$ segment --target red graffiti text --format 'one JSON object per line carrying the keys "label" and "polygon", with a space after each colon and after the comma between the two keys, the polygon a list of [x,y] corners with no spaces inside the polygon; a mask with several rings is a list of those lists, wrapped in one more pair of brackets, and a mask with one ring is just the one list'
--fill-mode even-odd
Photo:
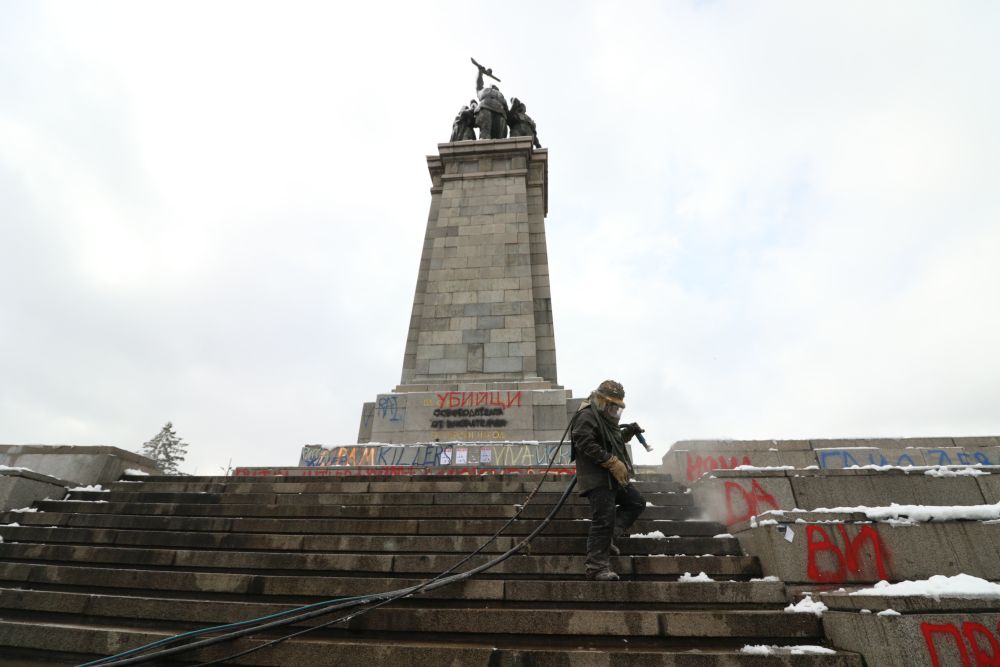
{"label": "red graffiti text", "polygon": [[439,402],[438,408],[460,408],[484,406],[492,406],[502,408],[520,407],[522,403],[522,391],[515,391],[467,392],[451,391],[449,392],[435,394]]}
{"label": "red graffiti text", "polygon": [[870,548],[868,552],[877,572],[878,580],[889,579],[887,567],[888,553],[876,530],[870,525],[862,525],[853,539],[849,536],[845,524],[836,524],[843,546],[839,546],[822,525],[811,524],[806,526],[806,538],[808,549],[807,576],[811,581],[821,583],[839,583],[854,579],[866,580],[863,575],[862,549],[867,544]]}
{"label": "red graffiti text", "polygon": [[751,465],[749,456],[743,455],[741,463],[736,456],[731,456],[727,459],[724,455],[720,455],[717,457],[696,455],[694,456],[689,452],[687,455],[687,481],[693,481],[699,478],[706,472],[719,469],[733,469],[740,465]]}
{"label": "red graffiti text", "polygon": [[772,495],[766,492],[756,480],[751,480],[751,486],[749,490],[745,489],[739,482],[731,481],[725,481],[726,524],[730,525],[748,520],[753,517],[768,509],[780,509],[779,505]]}
{"label": "red graffiti text", "polygon": [[[971,622],[962,623],[961,632],[957,626],[951,623],[935,624],[926,622],[921,624],[921,630],[933,667],[956,664],[950,657],[955,652],[945,649],[949,645],[954,645],[963,667],[1000,667],[1000,622],[998,624],[996,637],[986,626],[979,623]],[[939,646],[935,642],[936,634],[944,643]],[[941,661],[941,654],[945,655],[945,660]]]}

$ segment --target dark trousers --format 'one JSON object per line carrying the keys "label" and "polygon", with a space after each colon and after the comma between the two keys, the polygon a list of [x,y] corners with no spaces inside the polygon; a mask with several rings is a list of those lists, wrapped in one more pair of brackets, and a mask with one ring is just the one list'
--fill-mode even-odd
{"label": "dark trousers", "polygon": [[586,570],[590,571],[609,568],[609,550],[613,540],[622,538],[646,507],[646,500],[632,484],[614,489],[596,488],[586,493],[592,512],[592,519],[587,542]]}

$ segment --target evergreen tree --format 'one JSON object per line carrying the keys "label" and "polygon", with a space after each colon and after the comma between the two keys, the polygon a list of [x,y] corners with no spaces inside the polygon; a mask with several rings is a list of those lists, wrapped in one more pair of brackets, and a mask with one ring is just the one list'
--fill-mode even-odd
{"label": "evergreen tree", "polygon": [[158,468],[166,474],[180,474],[179,465],[184,461],[187,446],[174,432],[171,422],[167,422],[158,435],[143,445],[139,453],[153,460]]}

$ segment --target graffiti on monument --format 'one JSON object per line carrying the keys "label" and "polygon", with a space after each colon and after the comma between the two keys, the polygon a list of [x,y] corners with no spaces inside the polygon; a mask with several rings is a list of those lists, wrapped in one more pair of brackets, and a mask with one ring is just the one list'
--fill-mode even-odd
{"label": "graffiti on monument", "polygon": [[[921,632],[933,667],[956,664],[960,658],[962,667],[1000,665],[1000,623],[998,623],[995,636],[989,627],[974,621],[967,621],[961,624],[961,632],[957,624],[948,622],[938,624],[927,622],[921,623]],[[941,638],[936,641],[935,635]]]}
{"label": "graffiti on monument", "polygon": [[904,453],[897,455],[890,453],[891,458],[887,458],[881,450],[875,451],[864,451],[845,449],[841,450],[816,450],[820,469],[841,469],[856,466],[868,465],[885,466],[890,465],[902,467],[918,465],[910,454]]}
{"label": "graffiti on monument", "polygon": [[[889,551],[876,530],[872,525],[861,525],[852,539],[844,524],[835,524],[829,531],[839,536],[841,544],[827,532],[827,528],[817,524],[810,524],[806,526],[807,574],[810,581],[818,583],[842,583],[853,580],[867,580],[877,574],[877,580],[889,579]],[[875,574],[865,572],[867,562],[869,570],[874,566]]]}
{"label": "graffiti on monument", "polygon": [[373,468],[337,468],[327,467],[305,468],[236,468],[232,474],[237,477],[283,477],[294,476],[317,477],[385,477],[436,476],[463,476],[537,474],[548,472],[555,475],[575,475],[575,467],[555,466],[548,470],[546,466],[532,467],[496,467],[456,466],[441,468],[418,468],[406,466],[386,466]]}
{"label": "graffiti on monument", "polygon": [[[526,443],[505,443],[494,445],[460,445],[436,444],[399,446],[361,444],[335,447],[325,447],[321,445],[307,445],[303,447],[299,465],[305,467],[382,467],[393,466],[438,467],[461,466],[477,464],[495,467],[545,466],[556,453],[557,444]],[[570,448],[564,445],[559,451],[556,461],[556,465],[570,465]]]}
{"label": "graffiti on monument", "polygon": [[737,456],[720,454],[717,457],[709,455],[693,454],[690,452],[686,452],[687,457],[686,472],[686,479],[690,482],[698,479],[705,473],[720,469],[726,470],[733,469],[740,465],[751,465],[751,461],[748,455],[743,454],[741,462]]}
{"label": "graffiti on monument", "polygon": [[504,418],[507,410],[522,407],[522,391],[490,391],[474,392],[450,391],[435,394],[438,403],[432,414],[433,418],[430,423],[431,429],[505,428],[509,422]]}
{"label": "graffiti on monument", "polygon": [[378,398],[377,407],[379,416],[384,419],[388,416],[390,422],[397,422],[401,421],[398,406],[398,398],[395,396],[382,396]]}
{"label": "graffiti on monument", "polygon": [[724,486],[726,517],[726,524],[731,525],[748,520],[764,511],[781,509],[778,503],[772,494],[767,492],[756,479],[751,479],[749,488],[739,481],[725,481]]}
{"label": "graffiti on monument", "polygon": [[928,465],[973,465],[977,464],[988,465],[993,465],[988,456],[982,451],[973,451],[971,454],[965,451],[952,451],[956,458],[953,460],[948,451],[943,449],[928,449],[925,453]]}
{"label": "graffiti on monument", "polygon": [[362,412],[362,419],[363,427],[367,429],[371,424],[373,418],[375,414],[375,405],[373,404],[367,403],[363,405]]}

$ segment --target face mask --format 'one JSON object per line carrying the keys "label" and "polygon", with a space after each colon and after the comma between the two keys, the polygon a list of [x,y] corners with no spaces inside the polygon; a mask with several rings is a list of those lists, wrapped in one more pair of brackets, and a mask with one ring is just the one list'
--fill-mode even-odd
{"label": "face mask", "polygon": [[623,413],[625,407],[612,404],[607,407],[607,412],[609,416],[615,419],[619,419]]}

